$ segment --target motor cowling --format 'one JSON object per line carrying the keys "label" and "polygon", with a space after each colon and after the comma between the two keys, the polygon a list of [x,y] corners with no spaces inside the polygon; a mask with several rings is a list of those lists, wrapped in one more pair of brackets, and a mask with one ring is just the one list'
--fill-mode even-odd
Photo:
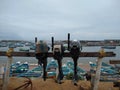
{"label": "motor cowling", "polygon": [[36,58],[40,60],[41,60],[45,58],[47,58],[48,51],[49,49],[47,43],[42,41],[38,41],[36,44],[36,50],[35,48]]}
{"label": "motor cowling", "polygon": [[78,58],[80,53],[82,49],[82,46],[79,41],[75,40],[71,42],[70,49],[70,53],[72,58]]}
{"label": "motor cowling", "polygon": [[59,45],[54,45],[53,50],[53,55],[54,59],[59,60],[63,58],[64,49],[62,45],[61,44]]}

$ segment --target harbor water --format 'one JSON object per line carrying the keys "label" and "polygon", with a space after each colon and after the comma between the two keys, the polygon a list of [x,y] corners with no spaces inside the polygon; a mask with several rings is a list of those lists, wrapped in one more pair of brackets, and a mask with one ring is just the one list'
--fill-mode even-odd
{"label": "harbor water", "polygon": [[[115,53],[117,55],[114,57],[105,57],[104,56],[103,61],[109,63],[109,60],[119,60],[120,58],[120,46],[116,46],[116,49],[105,49],[106,52],[111,51]],[[13,57],[13,61],[12,62],[14,63],[18,61],[23,62],[21,63],[27,62],[31,64],[37,64],[38,61],[37,60],[35,57]],[[97,58],[98,57],[79,57],[78,63],[87,64],[90,62],[88,61],[96,62]],[[82,50],[82,52],[99,52],[99,51],[101,47],[99,46],[86,46],[88,47],[83,47]],[[0,64],[5,64],[7,62],[8,58],[9,57],[4,56],[0,56]],[[68,57],[69,58],[63,58],[62,63],[64,63],[68,61],[68,60],[71,61],[72,61],[72,58]],[[0,47],[0,51],[7,51],[8,49],[8,47]],[[18,47],[13,50],[15,51],[19,51],[19,47]],[[48,62],[53,59],[52,57],[50,58],[48,58]],[[34,52],[34,50],[29,51],[32,52]],[[27,46],[26,48],[28,48]]]}

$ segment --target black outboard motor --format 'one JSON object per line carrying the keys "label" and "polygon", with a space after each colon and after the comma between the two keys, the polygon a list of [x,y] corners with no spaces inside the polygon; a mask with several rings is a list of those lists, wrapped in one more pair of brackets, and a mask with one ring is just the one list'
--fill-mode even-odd
{"label": "black outboard motor", "polygon": [[46,80],[46,76],[47,74],[46,69],[47,63],[48,49],[49,49],[47,44],[45,43],[47,42],[39,41],[36,43],[36,52],[35,50],[36,54],[36,58],[38,59],[38,65],[41,65],[43,68],[43,76],[44,82]]}
{"label": "black outboard motor", "polygon": [[57,78],[57,83],[61,84],[61,80],[62,80],[64,76],[62,70],[62,60],[64,52],[64,49],[62,44],[58,43],[58,44],[53,45],[53,57],[56,61],[57,59],[58,65],[58,72],[59,70]]}
{"label": "black outboard motor", "polygon": [[79,41],[75,40],[71,42],[70,47],[70,54],[74,62],[74,74],[73,81],[75,85],[78,80],[77,69],[77,61],[79,57],[80,53],[82,49],[82,47]]}

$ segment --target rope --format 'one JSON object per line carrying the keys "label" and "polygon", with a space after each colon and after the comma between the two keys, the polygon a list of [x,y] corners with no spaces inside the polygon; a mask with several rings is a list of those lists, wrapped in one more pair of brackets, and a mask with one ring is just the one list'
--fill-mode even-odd
{"label": "rope", "polygon": [[100,51],[99,50],[100,55],[99,58],[102,58],[106,56],[106,53],[102,47]]}
{"label": "rope", "polygon": [[9,49],[6,53],[6,54],[8,57],[12,57],[12,52],[15,50],[13,48],[9,48]]}
{"label": "rope", "polygon": [[33,85],[31,79],[26,77],[25,78],[27,79],[24,84],[19,86],[20,87],[18,87],[13,90],[18,90],[22,88],[24,89],[30,86],[31,86],[31,90],[32,90]]}

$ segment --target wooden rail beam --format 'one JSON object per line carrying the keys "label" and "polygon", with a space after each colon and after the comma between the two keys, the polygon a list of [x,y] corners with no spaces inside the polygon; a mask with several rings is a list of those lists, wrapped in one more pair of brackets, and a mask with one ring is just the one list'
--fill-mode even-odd
{"label": "wooden rail beam", "polygon": [[[14,52],[13,51],[12,56],[23,57],[35,57],[35,52]],[[99,57],[100,55],[100,53],[98,52],[81,52],[80,55],[80,57]],[[114,57],[116,54],[112,52],[106,52],[105,58],[106,57]],[[6,52],[4,51],[0,51],[0,56],[6,56]],[[64,57],[70,57],[70,53],[69,52],[65,52],[64,55]],[[53,53],[51,52],[49,52],[48,55],[48,57],[53,57]]]}
{"label": "wooden rail beam", "polygon": [[110,60],[110,62],[109,60],[110,64],[120,64],[120,60]]}

